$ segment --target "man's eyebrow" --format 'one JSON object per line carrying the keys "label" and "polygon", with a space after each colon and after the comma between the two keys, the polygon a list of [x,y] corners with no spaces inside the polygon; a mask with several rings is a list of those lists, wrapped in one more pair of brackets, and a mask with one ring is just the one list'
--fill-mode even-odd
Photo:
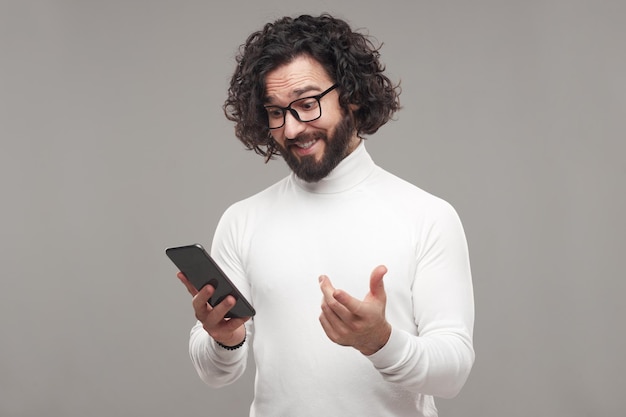
{"label": "man's eyebrow", "polygon": [[[322,91],[320,87],[313,85],[307,85],[296,89],[290,92],[289,95],[292,100],[296,100],[306,93],[315,92],[320,92]],[[266,96],[264,100],[264,104],[273,104],[275,96]]]}

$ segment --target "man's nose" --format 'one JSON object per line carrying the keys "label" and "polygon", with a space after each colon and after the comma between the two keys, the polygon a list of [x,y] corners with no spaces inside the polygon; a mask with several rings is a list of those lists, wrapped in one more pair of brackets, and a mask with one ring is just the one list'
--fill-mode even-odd
{"label": "man's nose", "polygon": [[285,115],[284,134],[286,138],[295,138],[301,133],[302,133],[305,128],[305,123],[300,121],[292,111],[287,111]]}

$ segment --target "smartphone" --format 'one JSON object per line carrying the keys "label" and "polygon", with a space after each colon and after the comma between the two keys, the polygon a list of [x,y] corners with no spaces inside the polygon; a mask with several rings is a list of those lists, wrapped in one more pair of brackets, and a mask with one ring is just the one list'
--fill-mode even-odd
{"label": "smartphone", "polygon": [[253,317],[256,312],[252,306],[239,291],[208,253],[199,243],[190,245],[166,248],[165,252],[170,259],[187,278],[196,289],[199,290],[209,284],[216,290],[208,301],[211,306],[215,306],[221,302],[227,295],[232,295],[236,300],[236,304],[225,316],[230,318],[247,317]]}

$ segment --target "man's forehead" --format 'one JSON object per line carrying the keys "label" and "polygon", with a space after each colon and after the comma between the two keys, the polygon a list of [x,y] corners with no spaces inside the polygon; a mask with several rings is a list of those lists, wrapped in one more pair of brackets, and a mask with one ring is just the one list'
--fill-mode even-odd
{"label": "man's forehead", "polygon": [[280,100],[286,98],[292,100],[294,100],[306,95],[315,94],[322,91],[322,87],[318,83],[312,84],[306,84],[292,88],[292,89],[287,88],[282,90],[274,90],[270,89],[266,92],[264,101],[267,103],[272,103]]}
{"label": "man's forehead", "polygon": [[310,92],[320,92],[329,86],[325,85],[332,82],[324,67],[318,61],[308,56],[304,55],[295,58],[289,62],[278,67],[268,73],[265,78],[265,94],[266,101],[272,101],[278,99],[297,98],[297,97]]}

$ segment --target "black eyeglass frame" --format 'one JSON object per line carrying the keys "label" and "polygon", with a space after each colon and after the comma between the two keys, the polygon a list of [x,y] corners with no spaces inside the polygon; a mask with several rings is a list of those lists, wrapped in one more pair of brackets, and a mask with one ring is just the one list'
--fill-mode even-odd
{"label": "black eyeglass frame", "polygon": [[[321,93],[317,95],[299,98],[291,102],[288,106],[284,107],[279,106],[275,105],[268,105],[264,106],[264,109],[272,108],[275,109],[281,109],[283,117],[283,121],[281,125],[276,127],[269,127],[269,118],[268,121],[268,128],[272,130],[282,128],[285,124],[287,111],[292,114],[296,120],[300,122],[305,123],[311,122],[319,119],[322,115],[322,108],[320,100],[326,95],[339,86],[340,85],[336,83]],[[319,116],[309,120],[302,120],[299,115],[297,111],[291,107],[296,102],[310,99],[316,99],[319,109]]]}

